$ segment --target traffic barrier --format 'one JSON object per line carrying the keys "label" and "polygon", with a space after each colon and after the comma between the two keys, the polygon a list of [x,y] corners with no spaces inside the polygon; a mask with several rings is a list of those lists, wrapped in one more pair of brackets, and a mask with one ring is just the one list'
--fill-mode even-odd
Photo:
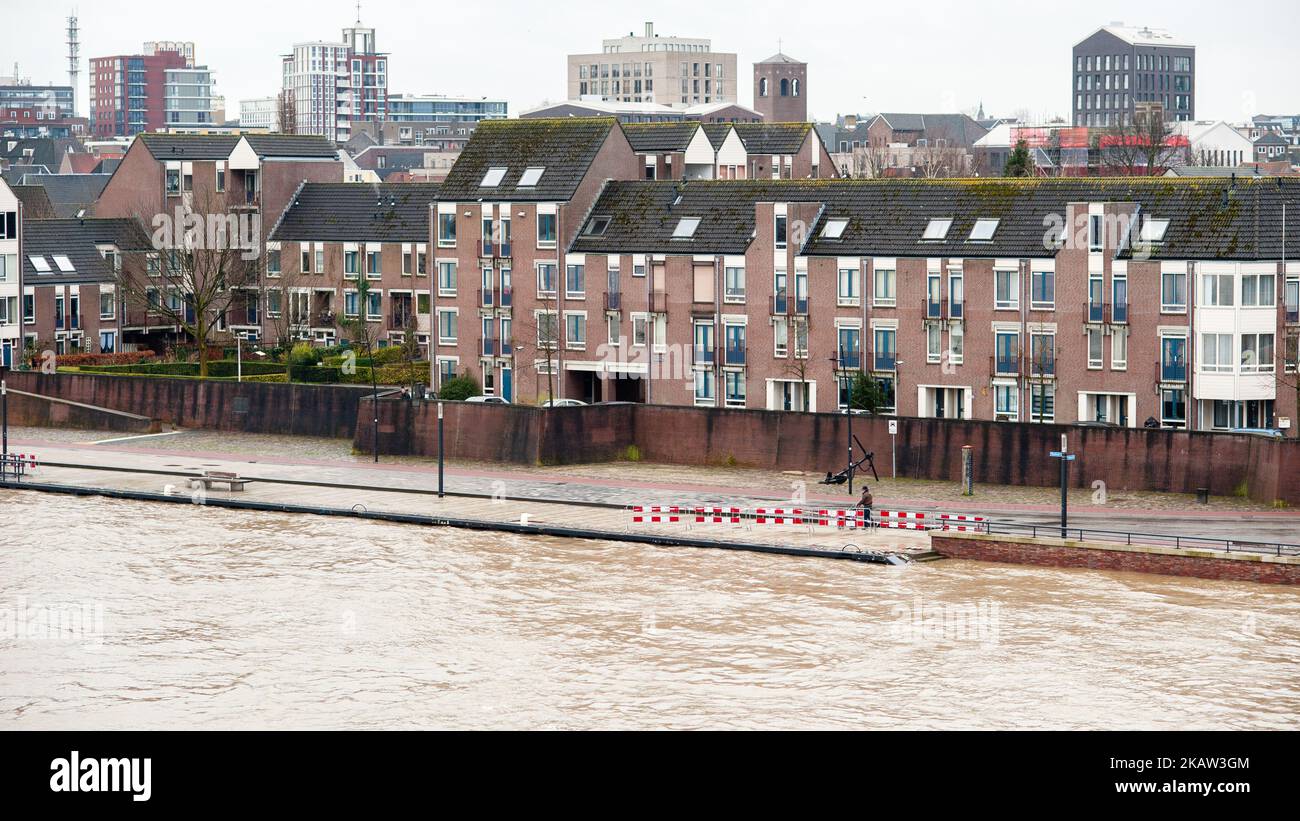
{"label": "traffic barrier", "polygon": [[797,508],[790,509],[778,508],[756,508],[754,515],[755,523],[760,525],[767,524],[784,525],[789,518],[791,525],[804,525],[804,510]]}
{"label": "traffic barrier", "polygon": [[716,506],[630,506],[631,522],[635,524],[667,524],[686,523],[688,527],[701,524],[738,524],[766,526],[834,527],[838,529],[854,529],[876,527],[924,531],[931,530],[981,531],[987,528],[986,517],[963,514],[931,513],[896,510],[879,510],[870,519],[864,509],[818,509],[761,507],[752,509]]}
{"label": "traffic barrier", "polygon": [[644,523],[647,519],[645,514],[649,514],[648,519],[649,523],[679,523],[681,509],[677,506],[633,506],[633,523]]}
{"label": "traffic barrier", "polygon": [[741,516],[742,512],[740,508],[734,507],[727,508],[717,507],[706,508],[702,507],[695,507],[695,523],[704,523],[708,521],[715,523],[727,523],[738,524],[742,521]]}

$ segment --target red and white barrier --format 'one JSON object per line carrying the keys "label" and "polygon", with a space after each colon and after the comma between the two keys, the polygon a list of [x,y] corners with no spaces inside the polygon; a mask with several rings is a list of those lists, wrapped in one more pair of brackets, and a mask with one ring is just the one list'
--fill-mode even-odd
{"label": "red and white barrier", "polygon": [[744,524],[748,521],[759,526],[835,527],[842,530],[873,527],[923,531],[930,530],[982,531],[987,520],[984,516],[892,510],[875,511],[870,519],[864,510],[855,508],[844,509],[760,508],[748,509],[737,507],[705,506],[630,506],[632,524]]}

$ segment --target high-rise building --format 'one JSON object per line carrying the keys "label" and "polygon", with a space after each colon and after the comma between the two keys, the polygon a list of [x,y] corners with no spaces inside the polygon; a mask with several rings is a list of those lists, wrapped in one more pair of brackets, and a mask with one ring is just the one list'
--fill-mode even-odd
{"label": "high-rise building", "polygon": [[339,142],[348,140],[351,120],[381,120],[386,116],[388,100],[387,54],[377,52],[374,28],[364,27],[359,19],[352,27],[344,28],[340,42],[315,41],[295,44],[292,53],[283,56],[283,89],[294,112],[294,123],[283,125],[298,134],[322,135]]}
{"label": "high-rise building", "polygon": [[167,74],[169,70],[186,68],[187,58],[179,51],[157,50],[152,53],[91,58],[89,62],[91,133],[97,137],[128,136],[165,127],[167,123],[166,108]]}
{"label": "high-rise building", "polygon": [[270,131],[277,132],[281,130],[279,117],[280,111],[280,98],[276,96],[240,100],[239,122],[240,128],[264,128]]}
{"label": "high-rise building", "polygon": [[1130,26],[1117,22],[1102,27],[1073,46],[1071,100],[1074,126],[1105,127],[1131,125],[1137,111],[1161,109],[1168,121],[1195,121],[1195,46],[1180,40],[1165,30]]}
{"label": "high-rise building", "polygon": [[754,64],[754,109],[762,114],[765,122],[806,122],[808,118],[806,97],[807,65],[780,52],[765,60]]}
{"label": "high-rise building", "polygon": [[165,90],[164,95],[165,124],[166,128],[182,128],[203,127],[222,124],[213,117],[212,72],[204,66],[176,69],[167,69],[164,73]]}
{"label": "high-rise building", "polygon": [[706,104],[737,102],[737,54],[715,52],[709,39],[660,36],[654,33],[653,23],[646,22],[643,37],[630,32],[626,37],[603,40],[601,53],[569,54],[567,66],[567,95],[570,100],[586,99],[638,103],[656,103],[677,108]]}

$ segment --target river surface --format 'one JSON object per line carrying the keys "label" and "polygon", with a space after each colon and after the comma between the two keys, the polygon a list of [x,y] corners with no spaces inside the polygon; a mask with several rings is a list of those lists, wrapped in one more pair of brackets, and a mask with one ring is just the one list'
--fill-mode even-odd
{"label": "river surface", "polygon": [[945,560],[897,568],[830,560],[495,534],[353,520],[0,491],[0,728],[1295,728],[1300,726],[1300,593],[1280,586]]}

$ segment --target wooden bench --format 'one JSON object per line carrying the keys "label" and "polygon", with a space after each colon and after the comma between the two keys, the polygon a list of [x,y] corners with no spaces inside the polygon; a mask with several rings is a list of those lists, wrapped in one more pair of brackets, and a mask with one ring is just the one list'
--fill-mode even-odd
{"label": "wooden bench", "polygon": [[190,479],[190,488],[201,486],[206,490],[210,490],[214,484],[224,484],[228,486],[230,491],[243,491],[248,480],[240,478],[235,472],[205,470],[202,477]]}

